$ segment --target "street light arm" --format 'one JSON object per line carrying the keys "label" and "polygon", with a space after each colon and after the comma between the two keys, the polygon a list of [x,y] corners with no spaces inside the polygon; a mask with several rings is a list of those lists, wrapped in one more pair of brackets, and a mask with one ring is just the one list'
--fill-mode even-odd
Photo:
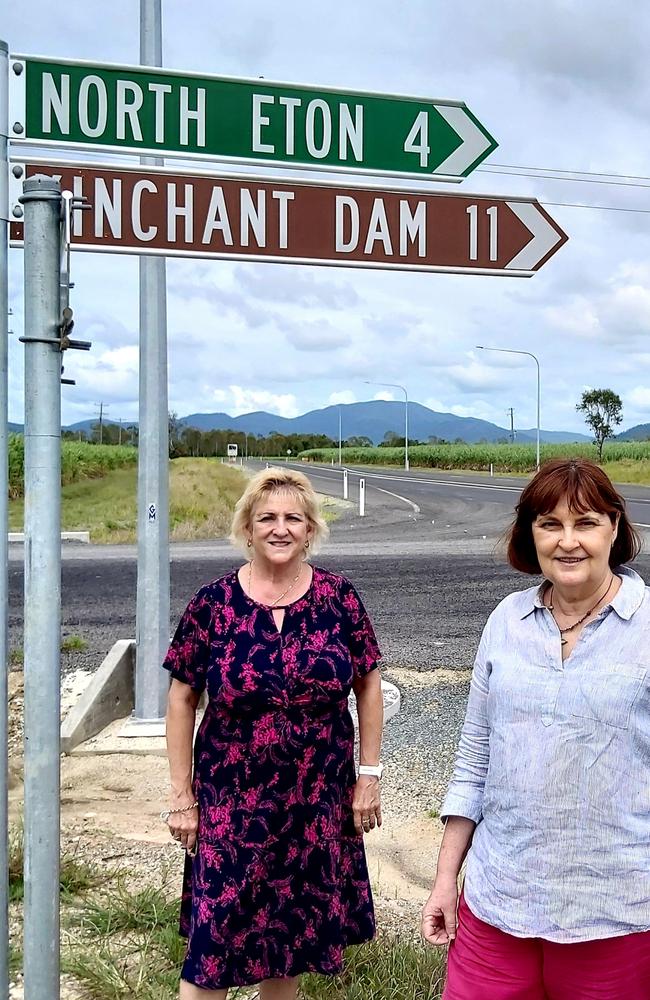
{"label": "street light arm", "polygon": [[369,380],[364,380],[365,384],[396,388],[400,389],[404,393],[405,401],[405,471],[409,471],[410,467],[409,462],[409,439],[408,416],[408,393],[406,387],[397,383],[391,383],[377,382]]}
{"label": "street light arm", "polygon": [[539,471],[540,465],[540,449],[541,395],[541,388],[540,365],[537,356],[531,352],[521,350],[497,348],[480,345],[476,345],[476,349],[496,352],[501,353],[509,353],[531,357],[535,361],[537,368],[537,417],[536,440],[536,466]]}

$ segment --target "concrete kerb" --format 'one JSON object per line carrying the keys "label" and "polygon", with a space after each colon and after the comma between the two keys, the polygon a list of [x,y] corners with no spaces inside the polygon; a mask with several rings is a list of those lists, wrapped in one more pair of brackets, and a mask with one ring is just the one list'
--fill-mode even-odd
{"label": "concrete kerb", "polygon": [[[135,640],[125,639],[115,643],[77,702],[65,717],[61,727],[61,752],[68,754],[73,752],[94,754],[127,752],[138,753],[138,745],[142,743],[142,753],[165,753],[164,735],[155,735],[144,725],[139,734],[136,727],[126,731],[129,725],[116,728],[116,720],[126,721],[134,708],[135,666]],[[399,688],[386,681],[382,681],[385,724],[400,711],[401,699]],[[350,709],[356,728],[358,724],[355,699],[350,697]],[[86,748],[81,745],[91,740]]]}
{"label": "concrete kerb", "polygon": [[[77,542],[86,544],[90,543],[90,531],[65,531],[61,533],[61,542]],[[8,543],[24,543],[25,537],[24,532],[8,532]]]}
{"label": "concrete kerb", "polygon": [[61,751],[68,754],[78,745],[96,735],[116,719],[128,716],[134,706],[135,664],[135,639],[122,639],[115,643],[92,678],[78,701],[67,714],[61,726]]}

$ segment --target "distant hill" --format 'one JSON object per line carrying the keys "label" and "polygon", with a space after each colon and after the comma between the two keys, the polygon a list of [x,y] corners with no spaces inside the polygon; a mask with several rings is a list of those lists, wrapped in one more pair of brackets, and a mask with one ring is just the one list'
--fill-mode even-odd
{"label": "distant hill", "polygon": [[650,423],[646,423],[636,425],[621,433],[616,436],[616,440],[621,441],[646,440],[650,440]]}
{"label": "distant hill", "polygon": [[[311,411],[294,418],[286,418],[260,411],[231,417],[224,413],[196,413],[180,418],[182,423],[202,430],[217,429],[229,429],[264,435],[272,433],[305,433],[324,434],[338,440],[339,414],[340,409],[343,438],[366,436],[379,445],[388,430],[400,435],[404,433],[404,403],[400,401],[373,400],[359,403],[335,405]],[[414,401],[409,403],[409,438],[426,441],[430,436],[452,441],[459,439],[471,443],[509,439],[509,430],[484,420],[434,411]],[[542,430],[540,437],[545,442],[590,441],[586,435],[570,432]],[[517,430],[515,439],[521,443],[535,442],[536,430]]]}
{"label": "distant hill", "polygon": [[[230,430],[265,436],[275,432],[283,434],[324,434],[337,441],[338,437],[340,412],[343,439],[358,436],[368,437],[374,444],[379,444],[389,430],[401,436],[404,432],[404,403],[400,401],[373,400],[359,403],[335,405],[313,410],[291,419],[260,410],[234,417],[224,412],[194,413],[178,418],[181,425],[202,430]],[[409,401],[409,439],[427,441],[431,436],[450,441],[461,440],[469,443],[509,440],[509,430],[490,422],[475,418],[434,411],[414,401]],[[584,442],[592,440],[589,436],[575,432],[541,430],[540,438],[543,443]],[[95,417],[69,425],[63,429],[90,433],[99,420]],[[536,429],[516,429],[516,443],[535,443]],[[116,420],[104,419],[104,425],[118,425]],[[11,429],[22,433],[22,425],[12,424]],[[123,420],[122,427],[138,423]],[[650,425],[639,425],[650,430]]]}

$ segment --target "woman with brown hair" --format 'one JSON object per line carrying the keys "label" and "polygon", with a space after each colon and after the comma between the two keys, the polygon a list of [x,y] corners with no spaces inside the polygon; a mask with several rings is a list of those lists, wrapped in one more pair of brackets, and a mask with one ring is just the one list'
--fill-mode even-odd
{"label": "woman with brown hair", "polygon": [[[208,997],[225,1000],[228,988],[260,983],[260,1000],[295,1000],[301,972],[339,973],[345,947],[374,937],[373,907],[362,836],[382,822],[379,789],[383,703],[378,665],[380,654],[372,626],[353,584],[345,578],[310,564],[306,559],[327,533],[311,483],[301,472],[271,468],[253,477],[236,507],[231,538],[249,554],[246,564],[199,589],[181,618],[164,665],[172,675],[167,714],[167,736],[171,781],[170,804],[165,814],[172,836],[187,852],[180,926],[189,943],[181,975],[180,1000]],[[350,690],[355,694],[359,721],[359,769],[355,772],[353,723],[347,706]],[[195,714],[201,692],[207,689],[209,701],[191,753]]]}
{"label": "woman with brown hair", "polygon": [[[650,995],[650,598],[643,580],[625,565],[639,553],[639,538],[626,513],[625,502],[602,470],[588,460],[558,460],[546,463],[523,491],[508,538],[508,562],[523,573],[543,575],[543,584],[508,596],[489,617],[478,650],[454,774],[441,813],[446,822],[434,885],[422,917],[422,934],[431,945],[450,944],[445,1000],[646,1000]],[[464,890],[458,900],[457,877],[467,854]]]}

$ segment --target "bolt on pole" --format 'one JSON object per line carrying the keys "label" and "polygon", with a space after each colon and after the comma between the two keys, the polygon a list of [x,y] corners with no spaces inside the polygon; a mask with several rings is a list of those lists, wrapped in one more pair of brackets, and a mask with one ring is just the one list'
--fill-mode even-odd
{"label": "bolt on pole", "polygon": [[[137,577],[135,722],[163,719],[169,679],[161,668],[170,637],[169,498],[168,478],[169,474],[167,352],[166,265],[164,257],[142,256],[140,260],[139,435],[138,470],[138,554]],[[143,65],[162,66],[161,0],[140,0],[140,60]],[[141,157],[141,163],[149,165],[162,165],[165,161],[156,157]]]}
{"label": "bolt on pole", "polygon": [[25,996],[31,1000],[59,998],[60,734],[60,649],[61,603],[60,494],[61,472],[60,234],[62,200],[59,181],[38,174],[23,183],[24,227],[25,351],[25,441],[24,694],[24,819],[25,831],[24,970]]}
{"label": "bolt on pole", "polygon": [[8,234],[9,212],[8,181],[8,44],[0,39],[0,901],[0,999],[7,1000],[9,985],[8,954],[8,750],[7,746],[8,720],[8,511],[8,319],[9,310],[8,287]]}

